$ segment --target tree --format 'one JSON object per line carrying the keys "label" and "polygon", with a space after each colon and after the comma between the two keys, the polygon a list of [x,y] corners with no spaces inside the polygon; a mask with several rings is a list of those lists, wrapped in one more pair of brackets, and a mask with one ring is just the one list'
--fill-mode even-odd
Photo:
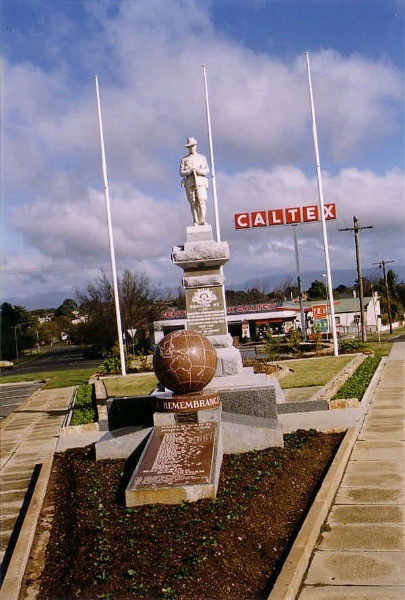
{"label": "tree", "polygon": [[302,341],[302,335],[300,331],[295,329],[291,329],[289,333],[287,335],[285,339],[287,344],[287,347],[292,351],[294,355],[298,355],[300,352],[300,345]]}
{"label": "tree", "polygon": [[325,283],[322,281],[316,280],[312,282],[310,287],[307,291],[308,297],[310,300],[327,299],[327,295]]}
{"label": "tree", "polygon": [[36,333],[34,329],[35,321],[31,314],[23,307],[18,305],[12,305],[6,302],[1,305],[1,354],[2,358],[12,360],[18,358],[19,352],[34,347],[36,337]]}
{"label": "tree", "polygon": [[[398,276],[391,268],[386,274],[390,306],[391,316],[393,321],[402,320],[405,309],[405,284],[402,282],[398,282]],[[375,286],[375,290],[379,293],[381,305],[382,320],[385,325],[388,321],[388,310],[386,292],[384,278],[380,278]]]}
{"label": "tree", "polygon": [[52,344],[55,340],[60,341],[63,328],[61,330],[58,320],[53,319],[45,322],[40,325],[38,325],[39,337],[42,343],[44,343],[48,345]]}
{"label": "tree", "polygon": [[68,298],[66,299],[65,299],[61,306],[58,307],[55,311],[55,317],[59,317],[63,316],[68,317],[71,319],[73,318],[75,312],[78,311],[78,307],[77,303],[74,299]]}
{"label": "tree", "polygon": [[120,283],[121,318],[124,331],[133,328],[137,329],[137,343],[140,350],[146,352],[149,347],[149,323],[157,318],[162,307],[158,304],[158,295],[156,291],[151,289],[150,280],[145,274],[138,275],[126,270],[121,278]]}
{"label": "tree", "polygon": [[175,307],[180,310],[185,310],[186,308],[186,299],[184,289],[180,286],[179,285],[178,292],[176,298],[170,291],[166,299],[166,305],[171,306]]}
{"label": "tree", "polygon": [[252,288],[248,288],[244,290],[230,290],[226,289],[225,292],[226,301],[228,306],[242,305],[247,304],[254,304],[266,302],[270,302],[271,295],[266,293],[258,287],[254,287]]}
{"label": "tree", "polygon": [[[363,291],[365,296],[372,296],[373,291],[379,288],[379,281],[378,277],[368,277],[370,278],[363,277]],[[358,282],[356,279],[356,290],[358,287]]]}
{"label": "tree", "polygon": [[273,294],[275,298],[282,302],[282,301],[287,300],[291,300],[297,297],[299,292],[297,283],[294,282],[290,275],[286,280],[277,286],[274,290]]}
{"label": "tree", "polygon": [[273,335],[272,330],[270,329],[264,332],[263,340],[265,352],[270,361],[274,361],[279,357],[280,349],[280,338]]}
{"label": "tree", "polygon": [[312,338],[315,344],[315,351],[317,356],[320,356],[322,352],[322,344],[323,336],[320,325],[319,324],[315,324],[312,331]]}
{"label": "tree", "polygon": [[[117,342],[118,338],[113,286],[110,276],[103,272],[96,282],[88,284],[86,291],[78,294],[81,312],[87,315],[89,321],[78,325],[75,331],[75,335],[79,342],[95,345],[101,349],[110,351]],[[137,340],[145,347],[148,337],[148,324],[158,317],[161,307],[158,303],[158,293],[152,289],[149,278],[143,274],[139,275],[126,270],[118,281],[118,287],[120,302],[120,309],[123,332],[133,328],[137,329]]]}
{"label": "tree", "polygon": [[336,292],[336,297],[339,298],[347,298],[352,297],[352,289],[343,284],[341,284],[333,291]]}

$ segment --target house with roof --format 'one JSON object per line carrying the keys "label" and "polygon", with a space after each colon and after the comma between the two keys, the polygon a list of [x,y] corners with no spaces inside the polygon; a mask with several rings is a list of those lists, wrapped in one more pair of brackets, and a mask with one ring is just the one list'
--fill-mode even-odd
{"label": "house with roof", "polygon": [[[336,327],[338,334],[359,334],[361,330],[360,305],[360,299],[354,296],[353,298],[335,299],[334,304]],[[364,297],[363,301],[364,317],[364,321],[367,333],[375,333],[381,330],[381,311],[378,293],[374,292],[372,296]]]}

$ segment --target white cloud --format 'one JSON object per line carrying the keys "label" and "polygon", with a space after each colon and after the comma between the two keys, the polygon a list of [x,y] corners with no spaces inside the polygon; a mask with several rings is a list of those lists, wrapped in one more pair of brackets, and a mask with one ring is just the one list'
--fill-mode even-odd
{"label": "white cloud", "polygon": [[325,51],[314,56],[311,68],[311,76],[314,86],[314,93],[317,103],[316,110],[321,131],[330,145],[333,158],[339,160],[348,155],[352,158],[355,152],[369,144],[375,145],[381,140],[391,135],[401,117],[400,113],[403,93],[401,77],[395,68],[384,62],[375,63],[360,56],[354,55],[346,58],[333,51]]}
{"label": "white cloud", "polygon": [[[318,203],[314,170],[308,94],[304,55],[287,60],[247,49],[214,29],[206,6],[193,2],[139,0],[120,3],[84,3],[90,17],[85,27],[98,35],[80,36],[65,16],[46,41],[47,55],[61,59],[58,68],[46,69],[28,58],[18,63],[3,60],[2,168],[5,226],[24,241],[28,261],[8,247],[3,248],[3,259],[10,270],[43,268],[61,286],[66,279],[57,275],[58,264],[80,271],[82,278],[91,265],[109,264],[93,74],[99,75],[117,261],[135,270],[144,270],[161,282],[178,284],[182,274],[170,265],[170,246],[184,242],[184,228],[191,220],[177,170],[186,137],[194,134],[200,141],[199,150],[207,154],[207,140],[201,64],[207,67],[223,239],[229,240],[232,253],[231,264],[227,267],[228,279],[237,282],[257,272],[281,272],[295,267],[292,234],[287,228],[236,233],[233,228],[233,212]],[[364,262],[380,258],[390,239],[396,242],[391,252],[400,257],[400,229],[403,225],[404,183],[399,158],[392,152],[393,162],[385,175],[355,166],[359,156],[364,164],[368,148],[388,143],[399,126],[402,96],[400,73],[390,64],[328,50],[310,56],[319,131],[325,167],[323,178],[325,198],[338,206],[339,225],[351,226],[353,213],[376,230],[363,236]],[[313,226],[299,228],[304,267],[323,260],[321,237]],[[338,266],[353,264],[351,240],[329,226],[333,259]],[[22,292],[35,289],[36,282],[22,275],[4,288],[8,293],[13,285]]]}

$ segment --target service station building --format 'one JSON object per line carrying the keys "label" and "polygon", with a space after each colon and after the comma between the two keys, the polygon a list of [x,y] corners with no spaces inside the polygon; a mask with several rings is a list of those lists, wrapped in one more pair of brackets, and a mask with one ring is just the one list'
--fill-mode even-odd
{"label": "service station building", "polygon": [[[285,335],[292,329],[302,329],[299,302],[284,302],[276,303],[275,302],[239,305],[227,307],[227,321],[228,331],[235,340],[245,340],[260,341],[265,331],[270,330],[273,335]],[[351,334],[360,334],[360,310],[358,297],[350,299],[334,299],[335,317],[338,335]],[[155,345],[166,335],[172,331],[187,328],[186,310],[169,309],[162,312],[159,319],[153,323]],[[381,327],[380,301],[376,292],[373,297],[365,297],[363,306],[367,331],[371,333],[377,332]],[[313,307],[321,302],[304,302],[307,332],[309,333],[313,324]],[[330,315],[327,309],[329,320]]]}

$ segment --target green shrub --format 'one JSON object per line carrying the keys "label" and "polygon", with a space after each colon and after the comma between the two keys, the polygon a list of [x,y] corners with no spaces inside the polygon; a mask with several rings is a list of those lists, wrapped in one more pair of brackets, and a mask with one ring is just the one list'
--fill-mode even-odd
{"label": "green shrub", "polygon": [[[100,374],[104,375],[109,374],[121,374],[121,367],[120,350],[118,345],[115,345],[112,349],[111,353],[104,361],[100,369]],[[133,357],[130,355],[125,356],[126,368],[127,372],[130,368]]]}
{"label": "green shrub", "polygon": [[371,352],[371,348],[360,340],[344,340],[339,343],[339,353],[344,354],[360,352]]}
{"label": "green shrub", "polygon": [[266,355],[270,361],[278,360],[280,353],[280,338],[273,335],[273,334],[270,328],[269,330],[265,331],[263,339],[264,346],[264,350]]}
{"label": "green shrub", "polygon": [[357,398],[361,400],[370,383],[373,376],[382,358],[374,356],[368,356],[365,360],[332,398],[333,399]]}
{"label": "green shrub", "polygon": [[93,386],[89,384],[83,384],[78,387],[71,420],[70,425],[81,425],[91,423],[97,421],[97,413],[94,405]]}
{"label": "green shrub", "polygon": [[302,335],[300,331],[295,329],[291,329],[289,333],[287,335],[285,339],[287,346],[291,352],[295,355],[301,354],[300,353],[300,346],[302,339]]}
{"label": "green shrub", "polygon": [[136,359],[137,367],[134,369],[138,372],[149,372],[153,371],[152,363],[148,360],[148,354],[144,354],[142,351],[138,351],[136,355]]}
{"label": "green shrub", "polygon": [[313,328],[312,334],[312,338],[315,344],[315,351],[317,356],[320,356],[322,352],[322,344],[323,336],[320,325],[319,324],[315,324]]}

